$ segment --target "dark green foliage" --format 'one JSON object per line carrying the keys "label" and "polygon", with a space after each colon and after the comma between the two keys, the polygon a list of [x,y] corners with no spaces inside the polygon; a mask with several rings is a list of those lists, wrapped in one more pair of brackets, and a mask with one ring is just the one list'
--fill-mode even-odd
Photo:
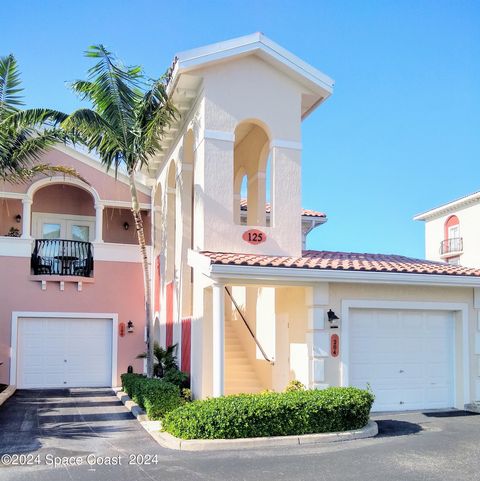
{"label": "dark green foliage", "polygon": [[151,420],[161,420],[169,412],[179,407],[185,402],[183,397],[181,396],[179,387],[161,379],[151,379],[139,374],[122,374],[121,376],[123,389],[130,397],[135,402],[144,409]]}
{"label": "dark green foliage", "polygon": [[[176,354],[177,348],[177,344],[173,344],[165,349],[162,348],[156,340],[153,347],[154,358],[153,371],[154,376],[176,385],[182,388],[189,388],[189,376],[187,373],[183,372],[178,369],[177,358]],[[137,355],[137,358],[147,358],[147,352]]]}
{"label": "dark green foliage", "polygon": [[227,439],[251,437],[282,436],[342,431],[362,428],[368,423],[370,411],[375,397],[368,391],[350,387],[346,388],[333,387],[323,390],[300,390],[281,393],[245,394],[196,401],[189,403],[167,414],[163,422],[163,428],[172,435],[185,439]]}
{"label": "dark green foliage", "polygon": [[51,109],[36,109],[21,110],[23,102],[19,68],[14,56],[10,55],[0,58],[0,180],[11,183],[27,182],[39,174],[50,176],[59,174],[77,177],[83,180],[75,170],[69,167],[42,164],[38,162],[42,155],[57,142],[62,142],[66,139],[64,133],[54,126],[66,118],[65,114]]}

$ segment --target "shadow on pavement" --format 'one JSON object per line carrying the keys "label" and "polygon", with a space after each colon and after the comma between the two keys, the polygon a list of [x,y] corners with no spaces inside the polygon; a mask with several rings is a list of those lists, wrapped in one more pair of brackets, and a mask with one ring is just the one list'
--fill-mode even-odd
{"label": "shadow on pavement", "polygon": [[451,410],[453,411],[431,412],[426,412],[422,413],[423,415],[427,417],[442,418],[457,417],[476,416],[480,415],[479,413],[472,412],[460,410]]}
{"label": "shadow on pavement", "polygon": [[377,437],[392,437],[409,435],[416,434],[422,431],[423,429],[421,425],[412,422],[391,419],[387,420],[376,420],[378,427],[379,432]]}
{"label": "shadow on pavement", "polygon": [[0,409],[0,453],[26,453],[35,451],[41,448],[45,439],[52,438],[58,438],[67,440],[109,437],[115,433],[129,431],[133,428],[128,421],[134,419],[131,413],[123,411],[119,412],[114,409],[123,407],[120,401],[114,397],[112,390],[63,389],[61,390],[18,390]]}

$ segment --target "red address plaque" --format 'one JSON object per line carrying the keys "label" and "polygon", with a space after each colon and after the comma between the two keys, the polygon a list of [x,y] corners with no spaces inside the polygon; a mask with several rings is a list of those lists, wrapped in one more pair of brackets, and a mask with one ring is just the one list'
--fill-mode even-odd
{"label": "red address plaque", "polygon": [[331,337],[330,342],[331,340],[331,356],[334,357],[338,357],[339,353],[339,336],[336,334],[332,334]]}
{"label": "red address plaque", "polygon": [[244,241],[245,241],[251,244],[256,245],[260,244],[266,241],[267,237],[265,233],[257,229],[252,229],[243,233],[242,237]]}

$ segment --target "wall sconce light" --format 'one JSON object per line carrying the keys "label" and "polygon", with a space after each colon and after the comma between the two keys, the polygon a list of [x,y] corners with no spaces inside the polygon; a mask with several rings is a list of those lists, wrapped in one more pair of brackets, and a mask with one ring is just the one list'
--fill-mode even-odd
{"label": "wall sconce light", "polygon": [[327,313],[329,324],[330,322],[330,328],[338,328],[338,326],[336,322],[337,320],[338,322],[339,318],[332,309],[329,309]]}
{"label": "wall sconce light", "polygon": [[127,324],[127,332],[129,333],[133,333],[134,331],[134,326],[133,321],[129,320]]}
{"label": "wall sconce light", "polygon": [[124,222],[123,226],[124,230],[127,230],[125,231],[129,230],[129,226],[130,227],[128,222]]}
{"label": "wall sconce light", "polygon": [[23,217],[19,214],[18,213],[15,217],[16,222],[19,223],[21,222],[22,218]]}

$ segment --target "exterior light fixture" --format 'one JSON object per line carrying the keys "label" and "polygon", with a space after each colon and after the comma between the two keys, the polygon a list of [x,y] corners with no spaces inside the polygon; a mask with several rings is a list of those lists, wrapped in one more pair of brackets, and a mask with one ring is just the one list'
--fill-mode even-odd
{"label": "exterior light fixture", "polygon": [[130,226],[128,222],[124,222],[123,226],[124,230],[128,231]]}
{"label": "exterior light fixture", "polygon": [[15,217],[16,222],[19,223],[21,222],[22,218],[23,217],[19,214],[18,213]]}
{"label": "exterior light fixture", "polygon": [[129,333],[133,333],[134,331],[134,326],[133,321],[129,320],[127,324],[127,332]]}
{"label": "exterior light fixture", "polygon": [[336,322],[337,320],[338,322],[339,318],[332,309],[329,309],[327,313],[329,323],[331,328],[338,328],[338,326]]}

